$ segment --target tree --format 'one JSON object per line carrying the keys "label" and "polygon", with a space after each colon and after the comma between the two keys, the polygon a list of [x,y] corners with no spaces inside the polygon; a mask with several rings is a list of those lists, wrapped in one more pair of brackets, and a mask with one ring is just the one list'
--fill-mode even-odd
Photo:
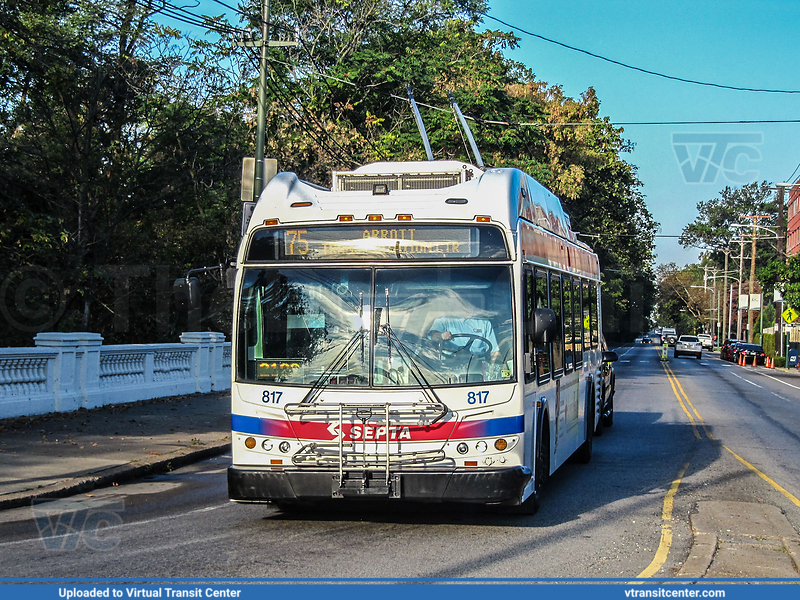
{"label": "tree", "polygon": [[[130,0],[64,2],[59,0],[1,0],[0,82],[9,93],[0,106],[0,156],[7,168],[0,176],[0,240],[14,250],[0,258],[4,281],[58,274],[58,286],[27,286],[52,305],[46,327],[58,330],[89,329],[117,342],[173,339],[181,324],[168,302],[169,280],[192,267],[223,263],[238,243],[238,189],[241,157],[252,154],[255,135],[256,66],[250,49],[234,50],[227,41],[192,40],[152,20],[159,5]],[[599,116],[599,101],[591,88],[575,100],[558,88],[537,80],[531,70],[502,55],[519,42],[512,33],[478,29],[486,3],[480,0],[274,0],[271,26],[274,36],[299,36],[299,49],[271,49],[266,150],[284,169],[321,184],[329,183],[330,172],[378,160],[424,159],[420,136],[405,94],[410,83],[422,107],[436,158],[475,161],[449,109],[447,92],[451,92],[470,121],[486,165],[515,166],[528,172],[560,196],[577,229],[602,257],[606,329],[622,336],[643,330],[654,303],[653,240],[656,226],[644,203],[635,168],[620,157],[632,149],[618,128]],[[0,305],[11,306],[21,287],[5,285]],[[9,333],[16,343],[27,343],[30,333],[17,328]],[[259,25],[260,2],[251,2],[252,26]],[[210,27],[228,27],[217,17],[208,21]]]}
{"label": "tree", "polygon": [[681,333],[692,333],[699,332],[707,318],[709,306],[707,291],[701,289],[704,283],[704,273],[701,267],[695,264],[680,268],[674,263],[663,264],[657,268],[658,284],[658,305],[657,324],[666,327],[674,327]]}
{"label": "tree", "polygon": [[[434,108],[449,106],[445,92],[451,91],[463,112],[473,118],[472,129],[485,162],[490,165],[517,167],[531,174],[560,197],[572,220],[573,228],[584,233],[602,259],[606,329],[625,337],[645,329],[655,301],[653,263],[654,237],[657,226],[646,207],[635,168],[620,157],[633,148],[622,136],[622,130],[599,116],[600,101],[591,87],[578,100],[565,96],[560,88],[537,80],[530,69],[503,56],[504,50],[515,47],[519,40],[512,33],[477,29],[486,4],[476,1],[421,0],[414,2],[374,0],[367,2],[273,2],[277,31],[300,31],[301,52],[277,51],[278,64],[289,62],[297,85],[278,83],[286,80],[275,67],[268,146],[281,164],[316,182],[328,183],[330,170],[378,160],[424,160],[423,147],[409,103],[404,100],[407,85],[412,83],[415,97],[427,105],[421,108],[435,158],[473,161],[451,112]],[[589,126],[564,126],[579,122]]]}
{"label": "tree", "polygon": [[[235,249],[235,205],[231,204],[240,163],[239,140],[246,137],[239,97],[231,96],[228,74],[209,58],[221,50],[198,43],[176,45],[177,32],[152,23],[149,12],[134,0],[105,3],[24,0],[3,5],[1,26],[7,42],[0,51],[0,76],[9,93],[4,103],[0,128],[0,158],[7,167],[0,179],[3,243],[12,250],[2,258],[3,280],[21,285],[4,285],[2,302],[8,311],[20,306],[19,295],[43,290],[47,279],[57,276],[55,291],[48,292],[52,316],[46,323],[48,329],[101,331],[107,341],[132,341],[175,336],[175,314],[163,309],[170,277],[198,263],[219,263]],[[28,343],[37,326],[21,310],[6,319],[6,339],[13,343]],[[157,275],[158,265],[172,265],[173,273]],[[36,297],[23,298],[22,307],[35,305]]]}
{"label": "tree", "polygon": [[[745,229],[731,227],[735,224],[745,224],[749,222],[746,217],[756,215],[766,215],[767,219],[760,219],[757,225],[774,227],[777,220],[777,208],[769,182],[765,181],[759,184],[755,182],[738,188],[725,187],[718,198],[699,202],[697,206],[698,216],[694,221],[685,227],[679,240],[681,246],[700,248],[714,265],[721,268],[724,263],[724,250],[731,247],[731,242],[734,238],[751,233]],[[774,253],[766,252],[758,256],[758,262],[762,265],[767,264],[774,257]]]}

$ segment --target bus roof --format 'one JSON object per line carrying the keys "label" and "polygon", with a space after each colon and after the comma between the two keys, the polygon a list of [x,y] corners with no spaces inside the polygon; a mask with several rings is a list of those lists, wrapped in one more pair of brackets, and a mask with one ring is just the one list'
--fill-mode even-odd
{"label": "bus roof", "polygon": [[338,221],[340,216],[352,216],[353,221],[367,221],[370,216],[380,216],[381,220],[389,222],[396,220],[398,215],[411,215],[413,220],[453,220],[474,221],[477,216],[490,217],[492,222],[499,223],[515,231],[520,218],[584,247],[589,247],[576,240],[568,215],[564,212],[559,199],[530,176],[516,168],[490,168],[483,170],[471,164],[458,161],[419,161],[415,162],[382,162],[366,165],[349,172],[334,172],[330,189],[300,180],[296,174],[288,172],[278,173],[263,190],[250,221],[250,229],[270,219],[282,223]]}

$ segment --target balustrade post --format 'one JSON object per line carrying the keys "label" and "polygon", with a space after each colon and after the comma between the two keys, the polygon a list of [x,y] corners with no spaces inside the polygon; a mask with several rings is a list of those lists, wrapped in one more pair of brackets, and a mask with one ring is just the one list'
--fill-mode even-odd
{"label": "balustrade post", "polygon": [[198,348],[195,354],[193,373],[197,382],[197,392],[206,393],[212,391],[212,389],[217,389],[216,383],[215,364],[215,347],[224,342],[224,334],[216,332],[183,332],[180,337],[181,343],[189,345],[196,345]]}
{"label": "balustrade post", "polygon": [[55,359],[52,374],[52,387],[54,395],[54,408],[56,412],[71,411],[81,407],[94,406],[93,402],[99,393],[100,347],[104,338],[99,334],[86,332],[61,333],[57,332],[45,332],[35,335],[34,342],[37,347],[46,347],[55,349],[58,353]]}

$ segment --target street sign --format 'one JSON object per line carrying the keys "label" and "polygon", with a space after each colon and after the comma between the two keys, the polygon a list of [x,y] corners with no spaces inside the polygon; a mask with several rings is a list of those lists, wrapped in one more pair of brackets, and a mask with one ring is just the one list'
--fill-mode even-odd
{"label": "street sign", "polygon": [[789,307],[780,314],[787,323],[791,323],[795,321],[800,315],[800,314],[791,307]]}

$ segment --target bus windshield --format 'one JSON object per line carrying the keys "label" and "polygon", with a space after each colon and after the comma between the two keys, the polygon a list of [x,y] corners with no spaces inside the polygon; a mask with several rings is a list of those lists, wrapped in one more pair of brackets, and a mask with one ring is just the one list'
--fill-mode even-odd
{"label": "bus windshield", "polygon": [[243,382],[283,384],[305,386],[405,387],[457,385],[513,381],[514,369],[510,268],[505,266],[455,267],[411,267],[403,268],[251,268],[245,269],[239,310],[237,380]]}

